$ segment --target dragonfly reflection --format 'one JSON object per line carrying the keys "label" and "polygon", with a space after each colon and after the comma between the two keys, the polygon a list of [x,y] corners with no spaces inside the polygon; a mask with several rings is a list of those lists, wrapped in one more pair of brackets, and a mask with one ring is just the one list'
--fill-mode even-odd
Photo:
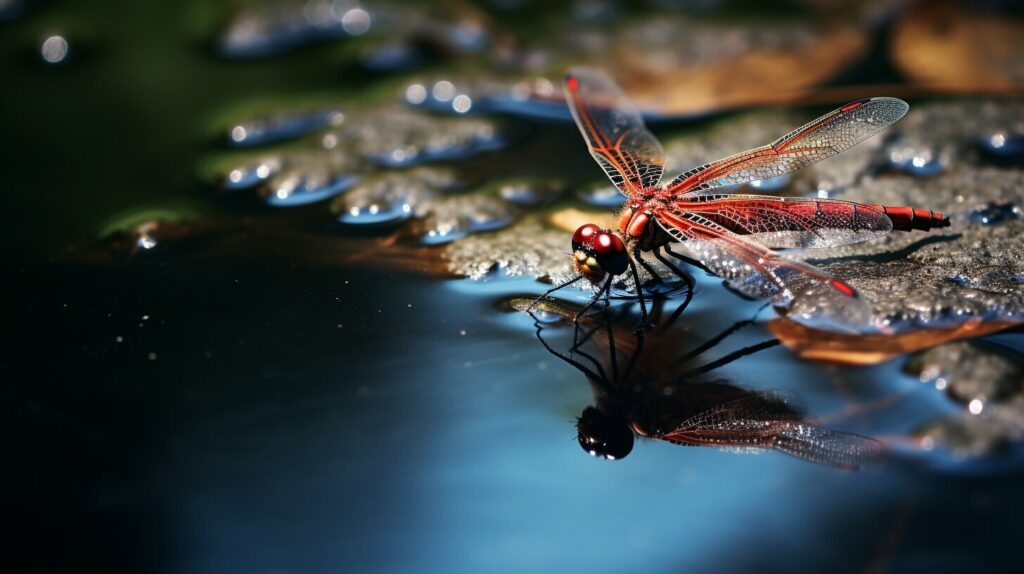
{"label": "dragonfly reflection", "polygon": [[[808,421],[803,401],[793,393],[746,390],[714,376],[714,371],[737,360],[779,344],[775,338],[745,347],[710,361],[703,357],[739,330],[753,323],[754,319],[737,322],[714,337],[679,355],[686,343],[679,330],[670,328],[680,313],[675,313],[655,332],[641,338],[607,308],[574,324],[573,343],[566,353],[558,351],[548,341],[556,322],[572,322],[577,310],[556,302],[547,302],[533,313],[538,339],[549,352],[586,375],[595,393],[595,404],[585,408],[576,423],[579,445],[591,455],[608,459],[622,459],[632,451],[635,435],[686,446],[711,446],[748,453],[772,449],[812,462],[850,469],[882,456],[882,444],[868,437],[825,429]],[[655,307],[652,317],[659,317],[661,309]]]}

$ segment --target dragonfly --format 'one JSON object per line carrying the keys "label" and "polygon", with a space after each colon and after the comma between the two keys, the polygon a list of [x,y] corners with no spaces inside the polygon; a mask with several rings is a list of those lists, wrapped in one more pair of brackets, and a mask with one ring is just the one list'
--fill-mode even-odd
{"label": "dragonfly", "polygon": [[[538,322],[536,335],[546,350],[584,374],[594,390],[596,401],[583,409],[576,423],[578,445],[593,457],[617,461],[632,453],[636,436],[683,446],[700,446],[751,454],[772,449],[817,464],[852,470],[884,458],[885,448],[880,442],[866,436],[825,428],[810,421],[802,398],[790,391],[756,391],[743,388],[715,376],[718,369],[780,344],[774,339],[743,347],[710,361],[704,356],[740,330],[755,323],[757,317],[737,322],[686,352],[679,352],[687,344],[679,339],[682,332],[668,329],[678,316],[674,313],[655,333],[644,338],[640,333],[618,333],[622,320],[613,320],[608,308],[602,310],[604,317],[589,333],[578,333],[592,321],[575,321],[574,343],[567,354],[553,348],[543,335],[549,323]],[[574,311],[547,304],[546,313],[568,318]],[[587,341],[598,346],[597,356],[582,348]],[[602,330],[607,337],[596,336]]]}
{"label": "dragonfly", "polygon": [[731,288],[748,297],[768,300],[778,308],[788,308],[798,297],[816,303],[811,308],[833,315],[832,326],[845,330],[867,329],[871,314],[853,286],[812,265],[787,258],[772,249],[832,247],[876,238],[894,230],[907,231],[949,227],[949,218],[940,212],[909,207],[858,203],[833,199],[727,193],[723,188],[781,176],[833,156],[873,136],[902,118],[910,108],[906,102],[892,97],[871,97],[850,102],[796,129],[769,144],[693,168],[664,184],[665,151],[621,88],[601,70],[575,67],[565,75],[564,90],[572,115],[594,159],[626,199],[615,231],[591,223],[579,227],[572,236],[572,264],[577,276],[543,293],[537,301],[564,287],[585,280],[599,289],[586,309],[609,292],[614,278],[630,271],[640,304],[642,326],[646,324],[647,312],[637,267],[638,262],[653,278],[659,276],[640,254],[648,252],[693,288],[692,279],[669,258],[695,266],[724,279]]}

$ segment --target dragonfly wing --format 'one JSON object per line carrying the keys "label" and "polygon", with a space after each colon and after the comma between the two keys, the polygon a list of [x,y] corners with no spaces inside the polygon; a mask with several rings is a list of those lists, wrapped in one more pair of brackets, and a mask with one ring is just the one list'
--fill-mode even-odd
{"label": "dragonfly wing", "polygon": [[830,247],[863,241],[881,236],[892,230],[892,223],[889,217],[879,209],[851,202],[835,200],[749,195],[701,196],[702,201],[687,202],[679,206],[679,210],[698,214],[736,234],[744,235],[768,248],[807,248]]}
{"label": "dragonfly wing", "polygon": [[884,451],[882,444],[874,439],[850,433],[832,431],[805,423],[783,423],[778,426],[778,433],[776,437],[775,448],[793,456],[816,463],[844,468],[857,469],[863,464],[880,458]]}
{"label": "dragonfly wing", "polygon": [[877,97],[851,102],[789,133],[768,145],[750,150],[695,168],[681,175],[666,186],[667,190],[674,194],[690,193],[757,180],[768,179],[792,172],[837,154],[865,140],[888,127],[903,117],[910,107],[905,102],[897,98]]}
{"label": "dragonfly wing", "polygon": [[787,397],[773,393],[753,393],[746,397],[722,403],[686,419],[670,432],[663,434],[659,438],[676,444],[751,447],[769,447],[773,445],[776,425],[780,422],[797,423],[802,417],[802,407],[793,405]]}
{"label": "dragonfly wing", "polygon": [[685,212],[657,212],[655,219],[668,234],[679,242],[684,254],[699,262],[712,272],[727,281],[733,289],[751,297],[770,300],[775,305],[789,308],[788,315],[795,320],[813,327],[835,330],[862,332],[872,328],[871,311],[851,286],[814,266],[785,258],[756,242],[734,233],[698,213]]}
{"label": "dragonfly wing", "polygon": [[574,68],[565,77],[566,98],[573,116],[593,156],[619,190],[629,197],[641,189],[657,186],[660,182],[665,162],[664,152],[660,143],[646,127],[640,114],[617,84],[602,72],[585,68]]}

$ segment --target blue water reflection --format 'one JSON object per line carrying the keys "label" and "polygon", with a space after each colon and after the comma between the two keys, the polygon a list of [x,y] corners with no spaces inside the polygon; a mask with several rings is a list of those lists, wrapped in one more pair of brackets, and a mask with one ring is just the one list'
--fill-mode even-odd
{"label": "blue water reflection", "polygon": [[[594,399],[584,377],[545,352],[532,337],[533,323],[524,313],[494,314],[493,298],[468,296],[467,288],[495,296],[525,292],[532,281],[493,279],[484,284],[457,281],[444,285],[412,285],[408,297],[425,316],[446,318],[435,324],[380,325],[381,336],[282,377],[281,388],[300,383],[305,390],[286,400],[252,399],[246,409],[209,420],[177,437],[156,486],[173,517],[181,552],[180,570],[195,572],[247,571],[506,572],[590,571],[717,572],[731,570],[861,570],[868,567],[956,569],[973,563],[978,547],[999,548],[1004,542],[962,528],[994,514],[1017,487],[998,478],[950,479],[906,461],[852,474],[773,453],[750,456],[641,440],[627,461],[597,461],[581,452],[574,439],[573,418]],[[813,415],[836,413],[843,405],[832,384],[864,399],[891,392],[914,395],[881,417],[867,417],[850,430],[881,435],[903,429],[935,411],[939,395],[890,367],[844,371],[789,360],[788,352],[778,346],[722,370],[720,376],[755,389],[799,389]],[[721,322],[709,319],[726,311],[715,304],[721,296],[704,283],[686,327],[698,341]],[[382,346],[392,350],[388,366],[346,358]],[[765,337],[763,329],[737,334],[736,346]],[[442,303],[457,295],[463,306]],[[880,388],[873,381],[891,381],[892,387]],[[735,312],[747,316],[746,303]]]}

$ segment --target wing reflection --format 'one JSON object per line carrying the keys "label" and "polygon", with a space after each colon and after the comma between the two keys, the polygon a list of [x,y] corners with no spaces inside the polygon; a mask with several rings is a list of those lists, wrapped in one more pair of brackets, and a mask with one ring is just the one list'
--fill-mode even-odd
{"label": "wing reflection", "polygon": [[[854,470],[883,455],[882,443],[864,436],[825,429],[808,421],[802,400],[796,394],[747,390],[714,376],[714,371],[742,358],[779,344],[779,340],[771,339],[735,350],[715,359],[706,358],[736,332],[753,323],[753,319],[739,322],[695,347],[682,330],[671,328],[681,313],[681,307],[653,331],[641,337],[632,330],[631,318],[615,317],[607,308],[574,324],[571,343],[563,353],[550,342],[571,320],[578,310],[564,303],[548,302],[534,313],[537,337],[549,352],[587,376],[595,394],[595,404],[585,408],[577,421],[578,444],[593,456],[619,460],[632,452],[635,434],[684,446],[709,446],[746,452],[773,449],[815,463]],[[653,310],[652,317],[661,317],[660,309]]]}

